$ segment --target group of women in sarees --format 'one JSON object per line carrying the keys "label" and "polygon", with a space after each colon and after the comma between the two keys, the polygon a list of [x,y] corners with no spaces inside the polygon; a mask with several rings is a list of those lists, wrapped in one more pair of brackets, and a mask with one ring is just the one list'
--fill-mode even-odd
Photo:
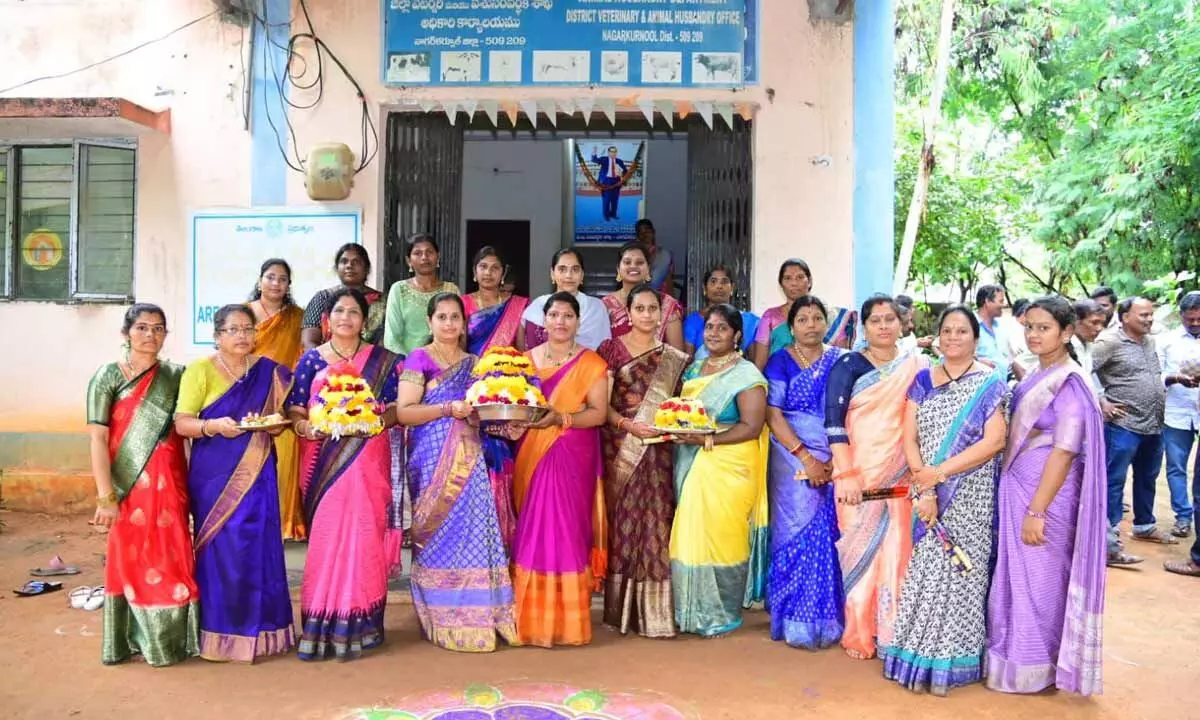
{"label": "group of women in sarees", "polygon": [[[582,292],[583,260],[569,247],[551,258],[552,293],[530,300],[506,293],[504,260],[489,247],[473,258],[471,294],[437,280],[438,248],[432,237],[412,237],[406,255],[414,276],[379,294],[366,286],[369,257],[359,245],[346,245],[335,257],[341,285],[317,294],[304,312],[290,302],[287,262],[264,262],[252,302],[222,307],[214,317],[214,354],[183,369],[159,359],[167,328],[161,308],[136,304],[125,316],[126,359],[101,368],[88,391],[99,506],[94,520],[109,529],[104,662],[119,662],[137,653],[159,666],[192,656],[244,662],[297,649],[301,659],[351,659],[383,642],[388,580],[399,568],[402,543],[412,545],[411,584],[416,617],[427,641],[452,651],[487,652],[506,645],[583,645],[592,640],[592,595],[603,592],[603,625],[652,638],[728,635],[743,625],[743,610],[765,602],[773,639],[813,650],[840,644],[855,658],[882,657],[885,677],[936,694],[980,679],[999,691],[1034,692],[1053,686],[1085,694],[1099,691],[1104,572],[1103,503],[1099,413],[1087,383],[1068,355],[1075,316],[1065,299],[1043,298],[1026,315],[1028,345],[1042,364],[1011,392],[994,369],[974,359],[979,323],[969,309],[954,305],[939,317],[940,364],[897,350],[901,311],[888,296],[872,296],[857,313],[828,307],[813,295],[809,266],[790,259],[779,272],[787,302],[758,318],[735,309],[733,275],[716,267],[705,276],[706,306],[692,314],[649,284],[652,250],[632,243],[619,251],[619,290],[600,301]],[[465,400],[481,356],[494,347],[519,347],[531,361],[549,409],[536,423],[482,423]],[[384,431],[372,437],[328,438],[307,417],[331,375],[362,377],[383,407]],[[665,434],[653,424],[659,405],[675,395],[699,401],[716,423],[713,434]],[[298,623],[294,620],[283,556],[284,537],[308,541]],[[293,421],[287,432],[245,432],[239,419],[276,412]],[[866,345],[851,352],[859,317]]]}

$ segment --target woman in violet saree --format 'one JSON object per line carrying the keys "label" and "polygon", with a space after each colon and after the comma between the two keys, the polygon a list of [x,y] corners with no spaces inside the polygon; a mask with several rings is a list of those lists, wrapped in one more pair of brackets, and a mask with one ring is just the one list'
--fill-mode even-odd
{"label": "woman in violet saree", "polygon": [[[633,288],[646,282],[649,272],[649,249],[635,241],[620,247],[617,277],[622,286],[618,290],[604,297],[602,301],[608,314],[612,338],[618,338],[632,331],[633,325],[627,306],[627,299]],[[685,349],[682,327],[683,306],[670,295],[663,294],[659,319],[654,332],[658,339],[679,350]]]}
{"label": "woman in violet saree", "polygon": [[[400,533],[397,494],[391,483],[391,454],[386,428],[394,423],[400,364],[397,356],[381,347],[361,342],[362,325],[368,313],[368,303],[359,291],[346,288],[336,292],[330,317],[331,341],[304,354],[298,366],[295,385],[287,400],[288,412],[302,441],[302,488],[309,538],[301,595],[301,633],[299,656],[302,660],[353,659],[384,642],[383,621],[389,573],[400,563]],[[383,415],[384,432],[370,437],[328,438],[315,430],[307,418],[311,406],[320,402],[319,393],[332,373],[356,375],[370,385],[376,401],[387,408]]]}
{"label": "woman in violet saree", "polygon": [[929,365],[923,356],[900,354],[896,345],[900,330],[899,309],[889,296],[878,295],[867,299],[862,308],[867,345],[862,351],[843,354],[830,372],[826,393],[825,427],[833,456],[835,492],[840,533],[838,548],[846,595],[846,625],[841,643],[851,657],[864,660],[875,656],[878,647],[890,646],[901,587],[912,547],[912,503],[907,497],[861,503],[862,492],[908,485],[910,476],[902,445],[902,431],[907,391],[918,371]]}
{"label": "woman in violet saree", "polygon": [[[268,358],[290,370],[295,368],[301,352],[301,334],[303,310],[294,304],[290,291],[291,266],[284,259],[270,258],[261,265],[259,278],[249,304],[255,315],[256,331],[254,353]],[[297,439],[292,430],[286,429],[275,438],[283,538],[287,540],[302,540],[306,537],[299,491],[299,449]]]}
{"label": "woman in violet saree", "polygon": [[[717,266],[705,272],[704,281],[704,307],[727,303],[732,304],[735,290],[731,274],[724,266]],[[707,350],[703,343],[704,319],[703,308],[688,315],[683,321],[684,351],[697,360],[707,357]],[[750,358],[759,317],[749,311],[741,311],[744,335],[740,348],[744,356]]]}
{"label": "woman in violet saree", "polygon": [[1075,316],[1067,300],[1057,297],[1037,299],[1026,313],[1027,346],[1039,359],[1039,369],[1028,374],[1014,391],[1012,416],[1006,460],[999,484],[996,564],[988,601],[987,688],[1004,692],[1035,693],[1052,686],[1085,696],[1102,692],[1102,627],[1106,574],[1106,478],[1102,419],[1090,382],[1067,356]]}
{"label": "woman in violet saree", "polygon": [[442,293],[430,300],[428,314],[434,342],[409,354],[401,378],[397,408],[398,421],[409,427],[408,481],[414,503],[412,529],[414,554],[411,580],[414,605],[425,637],[441,648],[466,652],[489,652],[496,649],[498,636],[510,644],[517,644],[511,579],[494,496],[478,428],[467,424],[473,410],[465,401],[466,392],[475,379],[470,375],[477,358],[461,351],[459,343],[465,324],[462,300],[455,294]]}
{"label": "woman in violet saree", "polygon": [[[478,287],[477,292],[462,296],[467,320],[467,351],[478,358],[492,347],[515,347],[521,330],[522,315],[529,303],[529,299],[517,296],[504,296],[502,290],[506,267],[494,247],[486,246],[475,255],[474,277]],[[490,475],[505,546],[510,548],[516,522],[511,497],[513,454],[511,441],[485,432],[482,436],[485,458]]]}
{"label": "woman in violet saree", "polygon": [[773,432],[770,444],[768,482],[770,529],[770,564],[767,588],[767,607],[771,616],[771,639],[811,650],[822,649],[840,641],[844,627],[844,602],[843,581],[835,544],[839,537],[830,468],[831,455],[824,427],[826,381],[833,365],[846,351],[823,344],[827,324],[825,305],[815,296],[803,296],[793,304],[788,322],[797,343],[772,355],[763,372],[768,383],[767,421]]}
{"label": "woman in violet saree", "polygon": [[675,502],[673,482],[673,446],[668,443],[648,445],[642,441],[662,434],[653,428],[654,415],[662,402],[676,395],[688,358],[684,353],[663,343],[657,336],[661,314],[659,295],[649,284],[639,284],[628,293],[627,306],[633,329],[623,336],[603,342],[597,353],[607,362],[612,385],[608,422],[602,430],[609,537],[604,623],[624,633],[632,631],[647,637],[671,637],[675,635],[674,613],[669,546]]}
{"label": "woman in violet saree", "polygon": [[200,592],[200,656],[209,660],[251,663],[260,656],[286,653],[294,647],[293,616],[284,560],[274,446],[271,434],[241,431],[238,423],[248,414],[268,415],[281,412],[291,381],[291,372],[269,359],[251,355],[256,324],[251,310],[243,305],[227,305],[213,316],[217,354],[190,364],[182,378],[176,413],[176,431],[192,440],[188,487],[195,532],[196,577]]}
{"label": "woman in violet saree", "polygon": [[[943,311],[937,324],[943,360],[937,367],[919,372],[909,390],[904,429],[904,451],[913,476],[911,492],[915,496],[914,547],[904,582],[892,643],[878,650],[884,661],[884,676],[910,689],[945,696],[950,689],[982,680],[986,628],[985,611],[992,546],[995,485],[1006,434],[1003,406],[1008,389],[1003,377],[975,359],[979,328],[975,313],[965,305],[953,305]],[[949,541],[970,560],[970,569],[945,545]]]}
{"label": "woman in violet saree", "polygon": [[[555,292],[569,292],[580,306],[576,341],[583,347],[594,350],[605,340],[611,338],[611,325],[604,303],[582,291],[585,273],[582,259],[573,248],[562,248],[551,258],[550,275]],[[552,295],[543,295],[532,301],[526,309],[522,317],[523,323],[522,331],[518,335],[518,349],[525,350],[544,344],[549,336],[543,309]]]}
{"label": "woman in violet saree", "polygon": [[758,369],[739,355],[741,315],[730,305],[717,305],[707,310],[705,340],[710,357],[692,364],[684,375],[682,397],[699,399],[718,425],[717,434],[678,436],[675,475],[677,504],[670,544],[676,619],[680,631],[712,638],[729,633],[742,625],[741,609],[763,599],[767,572],[767,517],[766,460],[768,439],[764,423],[766,411],[766,383]]}
{"label": "woman in violet saree", "polygon": [[171,424],[183,368],[157,359],[167,333],[164,311],[151,304],[136,304],[126,312],[122,332],[128,342],[129,356],[125,362],[110,363],[98,370],[89,385],[87,411],[92,447],[92,468],[99,500],[93,523],[108,529],[101,659],[104,664],[120,663],[139,653],[152,666],[168,666],[198,653],[198,598],[186,492],[187,470],[184,443]]}
{"label": "woman in violet saree", "polygon": [[[796,299],[811,292],[813,285],[812,273],[806,261],[790,258],[781,265],[778,276],[778,282],[785,295],[785,301],[782,305],[770,308],[762,314],[756,329],[751,358],[760,369],[764,367],[768,358],[779,350],[790,345],[793,341],[787,320],[790,306]],[[829,320],[824,340],[825,344],[849,350],[854,347],[858,315],[852,310],[829,306],[828,310]]]}
{"label": "woman in violet saree", "polygon": [[554,644],[581,645],[591,641],[591,596],[594,578],[604,576],[604,509],[599,491],[602,470],[598,428],[606,421],[608,410],[607,364],[595,352],[582,347],[575,339],[579,321],[579,302],[572,293],[562,291],[551,296],[542,308],[549,340],[527,352],[534,364],[551,411],[526,430],[519,443],[515,466],[513,494],[517,513],[517,528],[512,551],[514,592],[520,643],[551,648]]}

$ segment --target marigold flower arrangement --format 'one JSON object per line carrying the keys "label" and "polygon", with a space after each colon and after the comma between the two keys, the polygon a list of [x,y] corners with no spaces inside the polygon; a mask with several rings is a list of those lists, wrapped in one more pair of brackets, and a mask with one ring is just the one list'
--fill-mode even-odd
{"label": "marigold flower arrangement", "polygon": [[656,428],[667,430],[710,430],[715,428],[715,423],[703,405],[699,400],[674,397],[668,399],[661,404],[655,414],[654,423]]}
{"label": "marigold flower arrangement", "polygon": [[384,408],[376,399],[370,386],[357,372],[355,368],[347,363],[342,363],[329,370],[324,386],[318,392],[319,401],[310,411],[309,420],[314,428],[336,440],[343,437],[374,436],[382,432]]}
{"label": "marigold flower arrangement", "polygon": [[471,385],[466,394],[466,401],[473,406],[494,405],[516,405],[534,407],[545,407],[547,403],[542,391],[531,360],[515,348],[507,347],[497,347],[488,350],[473,369],[472,375],[478,379]]}

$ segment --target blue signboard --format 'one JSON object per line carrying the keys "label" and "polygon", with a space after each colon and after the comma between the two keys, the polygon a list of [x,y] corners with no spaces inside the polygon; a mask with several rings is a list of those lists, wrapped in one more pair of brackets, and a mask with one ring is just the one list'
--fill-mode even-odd
{"label": "blue signboard", "polygon": [[519,85],[735,87],[757,80],[757,0],[383,0],[383,83],[390,86],[423,85]]}

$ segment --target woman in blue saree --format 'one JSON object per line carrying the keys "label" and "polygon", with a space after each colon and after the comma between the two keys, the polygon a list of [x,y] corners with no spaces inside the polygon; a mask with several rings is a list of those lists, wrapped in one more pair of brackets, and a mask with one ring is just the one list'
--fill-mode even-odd
{"label": "woman in blue saree", "polygon": [[[1004,402],[1008,390],[1003,378],[975,358],[980,328],[974,312],[964,305],[952,305],[942,312],[938,322],[938,338],[944,361],[932,369],[920,370],[908,391],[903,443],[915,497],[914,544],[901,592],[894,634],[889,645],[880,648],[885,677],[913,690],[945,696],[951,688],[978,682],[982,678],[986,631],[985,614],[992,549],[994,501],[1000,454],[1005,444]],[[963,554],[970,561],[970,568],[962,562]]]}
{"label": "woman in blue saree", "polygon": [[[529,298],[503,294],[506,266],[497,251],[492,246],[485,246],[475,255],[474,278],[479,290],[462,297],[467,321],[466,331],[468,352],[478,358],[493,347],[516,347],[518,335],[522,328],[522,316],[529,304]],[[511,441],[485,433],[482,438],[485,460],[490,473],[503,537],[506,547],[510,547],[516,524],[511,493],[514,456]]]}
{"label": "woman in blue saree", "polygon": [[468,423],[473,411],[464,398],[474,379],[471,373],[477,358],[460,350],[459,342],[465,321],[462,301],[456,294],[444,293],[432,297],[427,312],[434,340],[427,346],[415,349],[406,360],[399,387],[397,417],[410,430],[408,478],[414,503],[412,527],[414,555],[411,579],[414,605],[425,637],[438,647],[464,652],[488,652],[497,649],[497,636],[510,644],[518,644],[508,557],[502,537],[479,429]]}
{"label": "woman in blue saree", "polygon": [[772,431],[769,454],[768,479],[770,530],[770,564],[767,587],[767,607],[771,617],[771,639],[814,651],[838,643],[844,628],[844,601],[843,582],[836,546],[839,536],[830,467],[832,456],[824,427],[825,393],[829,372],[844,350],[824,345],[828,312],[820,299],[805,295],[792,304],[787,321],[796,342],[772,355],[763,371],[768,383],[767,422]]}
{"label": "woman in blue saree", "polygon": [[190,364],[182,376],[175,417],[176,431],[192,440],[188,489],[195,530],[196,578],[200,596],[200,656],[208,660],[252,663],[256,657],[289,652],[294,645],[293,616],[284,560],[274,444],[270,433],[241,431],[238,424],[247,414],[280,414],[291,382],[291,372],[265,357],[252,356],[256,323],[252,311],[244,305],[227,305],[214,314],[216,354]]}

